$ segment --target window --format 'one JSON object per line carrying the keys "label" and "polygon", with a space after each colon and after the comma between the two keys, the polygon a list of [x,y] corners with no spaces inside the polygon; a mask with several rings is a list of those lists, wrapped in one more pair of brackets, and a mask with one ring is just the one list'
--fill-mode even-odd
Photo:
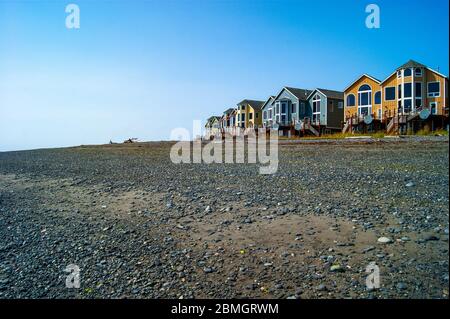
{"label": "window", "polygon": [[276,106],[276,112],[274,113],[279,114],[279,103],[277,103]]}
{"label": "window", "polygon": [[241,121],[245,121],[245,114],[241,114]]}
{"label": "window", "polygon": [[439,97],[440,95],[440,82],[428,82],[428,97]]}
{"label": "window", "polygon": [[401,78],[401,70],[398,70],[397,73],[397,77],[400,78]]}
{"label": "window", "polygon": [[259,117],[259,113],[255,113],[255,118],[258,119]]}
{"label": "window", "polygon": [[374,96],[375,104],[381,104],[381,91],[377,91]]}
{"label": "window", "polygon": [[269,119],[272,119],[272,109],[269,109]]}
{"label": "window", "polygon": [[405,99],[404,102],[403,111],[404,113],[408,113],[411,112],[412,104],[412,100],[410,99]]}
{"label": "window", "polygon": [[253,119],[253,113],[249,113],[249,118],[248,116],[249,120],[251,120]]}
{"label": "window", "polygon": [[437,102],[430,102],[431,115],[432,114],[437,114]]}
{"label": "window", "polygon": [[296,105],[294,102],[291,106],[291,113],[296,113]]}
{"label": "window", "polygon": [[385,101],[395,100],[395,87],[386,87],[385,90]]}
{"label": "window", "polygon": [[332,100],[329,101],[330,109],[329,107],[330,111],[330,112],[334,112],[334,104]]}
{"label": "window", "polygon": [[343,101],[339,101],[338,104],[338,109],[342,109],[344,104]]}
{"label": "window", "polygon": [[320,121],[320,109],[321,99],[320,95],[316,94],[313,99],[312,108],[312,122],[315,123],[319,123]]}
{"label": "window", "polygon": [[353,94],[349,94],[347,97],[347,107],[355,106],[355,96]]}
{"label": "window", "polygon": [[263,119],[266,120],[267,118],[267,111],[264,111],[263,114]]}
{"label": "window", "polygon": [[398,85],[398,99],[401,99],[402,97],[402,89],[401,85]]}
{"label": "window", "polygon": [[415,101],[415,107],[417,108],[422,107],[422,99],[420,99],[416,98]]}
{"label": "window", "polygon": [[245,105],[242,105],[241,108],[241,110],[245,110]]}
{"label": "window", "polygon": [[304,114],[305,112],[305,104],[306,103],[302,102],[300,104],[300,112]]}
{"label": "window", "polygon": [[422,96],[422,83],[420,82],[416,82],[415,85],[415,97],[417,98],[421,98]]}
{"label": "window", "polygon": [[412,74],[412,72],[410,68],[406,68],[408,69],[404,69],[404,77],[411,76]]}
{"label": "window", "polygon": [[420,68],[415,68],[415,76],[420,77],[422,76],[422,69]]}
{"label": "window", "polygon": [[238,114],[237,117],[237,121],[240,122],[240,114]]}
{"label": "window", "polygon": [[364,84],[359,88],[358,93],[358,114],[361,115],[365,116],[366,115],[371,114],[372,104],[372,91],[370,86],[366,84]]}
{"label": "window", "polygon": [[378,119],[380,119],[381,121],[382,117],[382,110],[380,107],[378,110]]}
{"label": "window", "polygon": [[286,109],[287,103],[282,103],[281,106],[281,113],[284,114],[286,113]]}
{"label": "window", "polygon": [[404,83],[404,98],[408,98],[412,97],[412,84],[410,83]]}

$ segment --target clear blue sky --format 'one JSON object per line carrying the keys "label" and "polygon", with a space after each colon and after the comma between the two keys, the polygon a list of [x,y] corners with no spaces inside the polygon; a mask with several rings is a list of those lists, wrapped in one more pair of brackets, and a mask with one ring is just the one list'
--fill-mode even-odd
{"label": "clear blue sky", "polygon": [[[0,1],[0,151],[22,149],[104,143],[135,137],[145,140],[169,139],[172,128],[183,127],[191,129],[193,119],[205,120],[210,115],[218,115],[244,98],[263,100],[285,86],[308,88],[318,87],[341,90],[363,72],[383,79],[396,67],[410,59],[419,61],[448,75],[449,43],[448,1],[376,0],[307,1],[229,0],[189,1],[179,0],[141,1]],[[81,12],[81,29],[71,30],[65,28],[65,6],[70,2],[78,4]],[[377,3],[381,10],[381,29],[365,28],[365,5]]]}

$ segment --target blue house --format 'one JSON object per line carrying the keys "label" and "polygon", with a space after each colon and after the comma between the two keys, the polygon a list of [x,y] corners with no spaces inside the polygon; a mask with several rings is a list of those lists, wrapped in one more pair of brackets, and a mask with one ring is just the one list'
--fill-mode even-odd
{"label": "blue house", "polygon": [[333,131],[340,131],[342,128],[342,123],[344,116],[344,92],[317,88],[310,93],[307,99],[308,103],[308,110],[310,123],[317,129],[319,128],[322,133],[326,131],[330,132]]}

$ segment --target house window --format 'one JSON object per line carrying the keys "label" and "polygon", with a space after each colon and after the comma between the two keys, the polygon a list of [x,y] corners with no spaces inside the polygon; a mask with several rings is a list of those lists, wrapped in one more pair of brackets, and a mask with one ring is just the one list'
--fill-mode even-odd
{"label": "house window", "polygon": [[241,110],[245,110],[245,105],[242,105],[241,108]]}
{"label": "house window", "polygon": [[266,120],[267,118],[267,111],[264,111],[263,114],[263,119]]}
{"label": "house window", "polygon": [[347,107],[355,106],[355,96],[353,94],[349,94],[347,97]]}
{"label": "house window", "polygon": [[343,101],[339,101],[338,104],[338,109],[342,109],[344,104]]}
{"label": "house window", "polygon": [[292,103],[291,108],[291,113],[296,113],[296,104],[294,103]]}
{"label": "house window", "polygon": [[330,108],[330,112],[334,112],[334,104],[332,100],[329,101]]}
{"label": "house window", "polygon": [[306,103],[302,102],[300,104],[300,111],[303,115],[305,112],[305,104]]}
{"label": "house window", "polygon": [[288,102],[281,102],[281,122],[284,124],[286,122],[287,116],[286,117],[287,113]]}
{"label": "house window", "polygon": [[422,83],[420,82],[416,82],[415,85],[415,107],[417,108],[422,107]]}
{"label": "house window", "polygon": [[249,120],[251,120],[253,119],[253,113],[249,113],[249,118],[248,116]]}
{"label": "house window", "polygon": [[404,83],[404,98],[408,98],[412,97],[412,83]]}
{"label": "house window", "polygon": [[398,70],[397,73],[397,77],[400,78],[401,78],[401,70]]}
{"label": "house window", "polygon": [[240,122],[240,114],[238,114],[237,117],[237,121]]}
{"label": "house window", "polygon": [[372,110],[372,91],[370,86],[366,84],[364,84],[359,88],[358,93],[358,114],[363,116],[366,115],[371,114]]}
{"label": "house window", "polygon": [[243,114],[241,114],[241,121],[245,121],[245,113]]}
{"label": "house window", "polygon": [[407,77],[412,75],[412,72],[410,68],[406,68],[408,69],[404,69],[404,77]]}
{"label": "house window", "polygon": [[380,107],[378,110],[378,119],[380,119],[381,121],[382,117],[382,110]]}
{"label": "house window", "polygon": [[269,109],[269,119],[272,119],[272,109]]}
{"label": "house window", "polygon": [[415,76],[420,77],[422,76],[422,69],[420,68],[415,68]]}
{"label": "house window", "polygon": [[422,96],[422,83],[420,82],[416,82],[415,85],[415,97],[417,98],[421,98]]}
{"label": "house window", "polygon": [[281,106],[281,113],[284,114],[286,113],[286,109],[287,103],[282,103]]}
{"label": "house window", "polygon": [[398,99],[401,99],[402,97],[402,89],[401,85],[398,85]]}
{"label": "house window", "polygon": [[395,100],[395,87],[386,87],[385,90],[385,101]]}
{"label": "house window", "polygon": [[279,114],[279,103],[277,103],[276,106],[276,112],[274,113]]}
{"label": "house window", "polygon": [[437,102],[430,102],[431,115],[432,114],[437,114]]}
{"label": "house window", "polygon": [[374,96],[375,104],[381,104],[381,91],[377,91]]}
{"label": "house window", "polygon": [[412,99],[405,99],[404,101],[403,108],[403,112],[405,113],[409,113],[411,112],[412,104]]}
{"label": "house window", "polygon": [[255,118],[258,119],[259,117],[259,113],[255,113]]}
{"label": "house window", "polygon": [[428,97],[439,97],[440,95],[440,82],[428,82]]}
{"label": "house window", "polygon": [[320,95],[316,94],[313,99],[312,108],[312,122],[315,123],[319,123],[320,121],[320,109],[321,99]]}

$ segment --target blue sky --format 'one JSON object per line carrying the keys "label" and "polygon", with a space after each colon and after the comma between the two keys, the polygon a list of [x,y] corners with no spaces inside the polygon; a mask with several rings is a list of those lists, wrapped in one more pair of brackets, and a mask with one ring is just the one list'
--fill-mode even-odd
{"label": "blue sky", "polygon": [[[345,0],[337,1],[200,0],[124,1],[0,1],[0,151],[104,143],[137,137],[141,140],[169,140],[171,130],[177,127],[192,128],[192,119],[204,120],[211,115],[218,115],[244,98],[265,100],[269,95],[275,94],[284,86],[307,88],[317,87],[342,90],[363,72],[383,79],[396,67],[412,58],[448,75],[448,0],[406,1]],[[78,30],[65,28],[65,6],[71,2],[79,5],[81,26]],[[379,5],[381,12],[381,29],[365,28],[366,5],[372,3]]]}

